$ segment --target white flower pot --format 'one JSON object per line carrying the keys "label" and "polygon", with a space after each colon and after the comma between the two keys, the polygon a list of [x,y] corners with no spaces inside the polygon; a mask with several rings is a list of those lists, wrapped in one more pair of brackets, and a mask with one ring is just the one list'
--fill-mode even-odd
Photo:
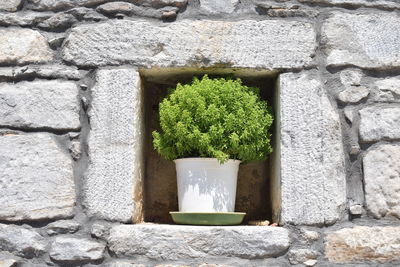
{"label": "white flower pot", "polygon": [[184,212],[234,212],[236,194],[237,178],[240,160],[229,160],[221,165],[215,158],[185,158],[175,160],[177,175],[178,193],[179,211]]}

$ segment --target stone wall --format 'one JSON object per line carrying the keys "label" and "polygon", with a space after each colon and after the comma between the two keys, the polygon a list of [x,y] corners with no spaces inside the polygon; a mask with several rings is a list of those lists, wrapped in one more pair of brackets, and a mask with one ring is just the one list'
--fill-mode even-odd
{"label": "stone wall", "polygon": [[[104,0],[1,0],[0,8],[0,266],[152,266],[172,264],[178,266],[395,266],[400,264],[400,4],[397,0],[217,0],[127,0],[123,2]],[[281,226],[194,227],[143,223],[145,164],[143,149],[145,131],[143,79],[187,73],[208,73],[216,70],[221,74],[253,76],[268,75],[276,77],[275,94],[276,140],[271,188],[273,221]]]}

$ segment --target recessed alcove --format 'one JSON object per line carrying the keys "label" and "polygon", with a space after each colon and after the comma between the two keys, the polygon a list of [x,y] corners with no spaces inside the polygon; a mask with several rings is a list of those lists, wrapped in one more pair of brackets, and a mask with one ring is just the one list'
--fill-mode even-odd
{"label": "recessed alcove", "polygon": [[[168,223],[172,222],[169,211],[178,211],[176,175],[174,162],[163,159],[154,149],[152,143],[152,131],[159,129],[158,105],[167,94],[169,88],[174,88],[177,83],[188,83],[195,77],[202,77],[205,73],[212,77],[240,77],[245,85],[259,87],[261,98],[267,101],[276,112],[278,105],[276,99],[280,99],[276,88],[278,73],[267,70],[225,68],[177,68],[161,69],[140,69],[141,82],[144,95],[145,133],[144,142],[144,182],[143,186],[144,200],[144,218],[145,222]],[[260,162],[241,164],[239,172],[235,211],[246,212],[245,222],[251,220],[272,220],[272,210],[271,192],[273,177],[280,174],[274,167],[274,156],[270,155],[268,159]],[[274,151],[278,151],[275,133],[277,115],[274,115],[275,120],[271,129]]]}

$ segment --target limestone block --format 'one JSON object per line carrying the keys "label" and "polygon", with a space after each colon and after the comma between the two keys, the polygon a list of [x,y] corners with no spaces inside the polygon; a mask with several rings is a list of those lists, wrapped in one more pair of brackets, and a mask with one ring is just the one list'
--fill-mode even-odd
{"label": "limestone block", "polygon": [[145,67],[210,66],[221,64],[233,67],[248,67],[270,69],[295,69],[313,65],[313,59],[315,47],[315,34],[313,25],[305,22],[300,22],[276,20],[266,20],[260,21],[246,20],[234,22],[220,21],[195,21],[185,20],[170,24],[161,25],[142,21],[117,20],[108,22],[74,27],[64,43],[63,52],[63,59],[76,65],[85,66],[131,64]]}
{"label": "limestone block", "polygon": [[0,36],[3,36],[0,40],[0,64],[5,64],[12,65],[16,64],[37,63],[41,63],[49,61],[53,59],[53,55],[45,38],[38,32],[30,29],[14,28],[2,28],[0,31]]}
{"label": "limestone block", "polygon": [[398,26],[400,23],[400,19],[396,14],[386,13],[380,13],[361,14],[339,13],[335,13],[325,21],[322,27],[322,38],[328,54],[327,65],[333,67],[352,65],[368,69],[386,69],[395,68],[400,66],[399,50],[400,34],[400,29]]}
{"label": "limestone block", "polygon": [[126,68],[124,69],[104,69],[97,71],[95,78],[95,86],[91,88],[92,100],[89,113],[91,127],[88,144],[89,156],[89,166],[84,183],[83,193],[84,203],[90,216],[95,216],[108,220],[127,222],[140,220],[142,197],[141,192],[142,174],[142,138],[144,130],[143,126],[142,99],[139,74],[135,69]]}
{"label": "limestone block", "polygon": [[80,226],[80,225],[77,221],[73,220],[60,220],[56,221],[47,225],[46,228],[46,232],[48,235],[65,234],[70,233],[74,233],[79,230]]}
{"label": "limestone block", "polygon": [[72,163],[70,158],[59,147],[51,135],[44,133],[34,133],[36,134],[18,135],[7,134],[0,137],[0,220],[7,221],[33,220],[63,218],[72,216],[75,199],[75,189],[74,185]]}
{"label": "limestone block", "polygon": [[43,237],[33,230],[23,228],[19,226],[11,225],[0,224],[0,250],[14,253],[19,256],[27,258],[32,258],[40,256],[46,252],[47,241]]}
{"label": "limestone block", "polygon": [[200,0],[200,7],[202,11],[208,13],[212,14],[225,13],[233,13],[237,7],[240,2],[239,0]]}
{"label": "limestone block", "polygon": [[325,241],[325,253],[329,261],[338,263],[363,262],[379,262],[381,263],[399,259],[400,257],[399,243],[400,237],[400,227],[381,227],[377,226],[373,227],[361,226],[356,226],[353,228],[345,228],[332,233],[328,234]]}
{"label": "limestone block", "polygon": [[75,83],[71,82],[52,80],[54,81],[39,80],[29,82],[22,82],[14,84],[10,83],[0,83],[0,125],[13,127],[34,129],[37,128],[49,128],[63,130],[80,130],[80,124],[79,115],[80,105],[78,97],[79,89]]}
{"label": "limestone block", "polygon": [[2,0],[0,3],[0,11],[8,11],[13,12],[17,11],[18,8],[21,4],[21,0]]}
{"label": "limestone block", "polygon": [[181,259],[188,259],[210,257],[235,257],[249,259],[256,259],[274,257],[284,254],[289,246],[289,230],[279,227],[251,226],[235,226],[225,227],[165,225],[139,225],[119,225],[112,228],[108,239],[109,249],[119,257],[140,256],[144,256],[149,259],[161,261],[175,261]]}
{"label": "limestone block", "polygon": [[365,189],[365,193],[367,208],[375,218],[380,218],[390,214],[400,219],[400,150],[400,146],[397,145],[383,144],[368,150],[363,160]]}
{"label": "limestone block", "polygon": [[360,129],[359,127],[360,139],[364,142],[372,142],[382,140],[400,139],[400,108],[396,106],[373,106],[364,108],[359,111],[360,119]]}
{"label": "limestone block", "polygon": [[280,75],[280,133],[281,137],[280,152],[280,166],[281,212],[280,217],[281,223],[301,225],[316,225],[331,224],[340,219],[341,215],[345,210],[346,196],[346,181],[340,120],[337,112],[330,102],[319,80],[311,77],[311,73],[304,73],[296,74],[289,73]]}
{"label": "limestone block", "polygon": [[93,261],[104,259],[105,244],[89,239],[78,238],[72,237],[63,236],[61,237],[57,237],[53,242],[49,253],[52,260],[66,264],[70,263],[77,264],[77,263],[82,264],[87,263]]}

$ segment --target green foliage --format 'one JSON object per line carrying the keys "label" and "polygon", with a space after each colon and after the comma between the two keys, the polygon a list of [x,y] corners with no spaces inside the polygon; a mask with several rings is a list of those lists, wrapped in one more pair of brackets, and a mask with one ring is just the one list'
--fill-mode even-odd
{"label": "green foliage", "polygon": [[195,77],[191,84],[182,85],[178,84],[175,90],[170,93],[160,104],[160,116],[161,132],[153,131],[153,145],[164,158],[171,160],[189,157],[208,157],[217,158],[221,164],[229,159],[237,159],[246,162],[265,159],[268,154],[272,152],[269,129],[273,121],[272,112],[266,101],[262,101],[258,95],[260,89],[244,86],[239,78],[235,80],[221,78],[212,80],[206,75],[200,80]]}

